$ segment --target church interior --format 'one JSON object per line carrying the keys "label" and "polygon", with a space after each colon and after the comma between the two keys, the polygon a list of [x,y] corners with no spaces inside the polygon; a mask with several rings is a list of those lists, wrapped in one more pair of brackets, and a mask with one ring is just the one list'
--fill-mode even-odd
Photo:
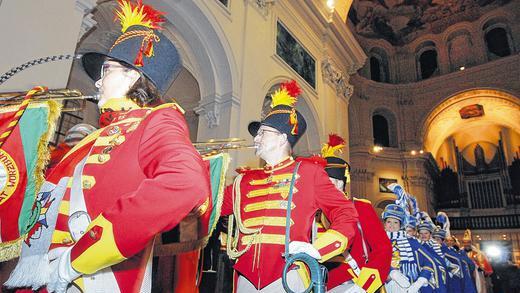
{"label": "church interior", "polygon": [[[296,157],[318,154],[329,133],[337,133],[347,140],[342,158],[350,164],[350,181],[347,186],[348,194],[371,202],[379,216],[396,198],[387,185],[397,183],[416,198],[420,208],[434,217],[441,210],[449,215],[452,234],[462,241],[466,229],[470,229],[473,244],[488,255],[493,264],[520,265],[520,0],[200,0],[144,0],[165,12],[166,21],[162,33],[177,46],[183,61],[181,73],[166,92],[166,101],[175,101],[183,107],[192,142],[205,142],[211,139],[240,138],[250,145],[253,141],[246,127],[250,120],[263,119],[268,113],[272,95],[284,79],[296,79],[303,89],[297,108],[307,119],[307,131],[293,150]],[[60,0],[54,1],[0,0],[0,30],[6,41],[0,47],[0,75],[29,61],[48,56],[81,54],[90,50],[109,50],[118,29],[112,13],[118,2],[114,0]],[[26,91],[38,84],[54,89],[76,89],[85,95],[93,95],[97,89],[75,58],[64,58],[56,62],[33,64],[5,80],[0,77],[0,94]],[[223,258],[218,234],[209,240],[201,267],[208,282],[200,292],[227,292],[230,272],[229,261]],[[168,244],[181,237],[178,230],[164,233],[154,248],[162,254],[154,258],[154,290],[167,293],[182,273],[172,265],[181,261],[168,252]],[[50,143],[54,147],[63,142],[70,128],[80,122],[98,127],[99,114],[95,102],[64,101],[66,107],[78,107],[82,110],[61,113]],[[266,165],[250,149],[232,150],[228,151],[232,159],[225,180],[232,183],[240,166],[260,167]],[[9,274],[0,263],[0,280],[5,280]],[[217,230],[227,226],[219,221]]]}

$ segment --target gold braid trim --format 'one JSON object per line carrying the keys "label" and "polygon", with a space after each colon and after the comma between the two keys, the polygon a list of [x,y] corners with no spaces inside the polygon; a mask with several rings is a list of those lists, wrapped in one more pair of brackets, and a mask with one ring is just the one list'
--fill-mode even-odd
{"label": "gold braid trim", "polygon": [[291,114],[292,112],[292,110],[276,110],[272,111],[268,114],[267,115],[264,119],[264,120],[268,117],[272,115],[279,114]]}
{"label": "gold braid trim", "polygon": [[113,48],[119,44],[129,39],[136,37],[143,37],[141,47],[144,47],[144,42],[153,40],[154,42],[158,42],[160,41],[160,37],[156,35],[153,31],[149,30],[136,30],[134,31],[128,31],[118,37],[112,46],[109,51],[112,51]]}
{"label": "gold braid trim", "polygon": [[[233,203],[233,214],[229,216],[228,227],[228,236],[229,238],[227,242],[226,247],[227,252],[230,259],[235,259],[239,257],[249,250],[252,245],[254,241],[261,233],[261,229],[252,229],[245,227],[241,219],[240,210],[240,202],[241,198],[240,185],[243,175],[239,174],[235,180],[233,186],[233,194],[235,195]],[[240,233],[253,236],[247,242],[246,247],[240,251],[238,249]],[[234,216],[232,215],[236,215],[237,226],[233,228],[234,224]],[[233,230],[235,235],[233,238]]]}

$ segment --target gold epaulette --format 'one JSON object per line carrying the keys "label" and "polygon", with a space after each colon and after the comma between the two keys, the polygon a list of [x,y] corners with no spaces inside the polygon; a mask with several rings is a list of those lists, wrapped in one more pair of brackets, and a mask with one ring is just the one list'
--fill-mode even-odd
{"label": "gold epaulette", "polygon": [[250,172],[254,172],[263,170],[263,168],[253,168],[246,166],[240,166],[236,168],[235,171],[240,174],[245,174]]}
{"label": "gold epaulette", "polygon": [[365,203],[372,204],[372,202],[370,200],[358,198],[354,197],[354,200],[357,201],[363,202]]}
{"label": "gold epaulette", "polygon": [[167,103],[160,105],[153,108],[152,111],[155,111],[166,108],[172,108],[178,111],[184,115],[185,111],[181,106],[176,103]]}

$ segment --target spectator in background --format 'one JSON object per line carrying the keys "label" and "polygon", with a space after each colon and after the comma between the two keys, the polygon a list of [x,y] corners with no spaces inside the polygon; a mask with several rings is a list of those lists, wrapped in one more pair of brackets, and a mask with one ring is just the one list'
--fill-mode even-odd
{"label": "spectator in background", "polygon": [[97,129],[89,124],[81,123],[75,125],[69,129],[66,133],[64,141],[57,146],[51,149],[50,159],[49,163],[47,167],[47,174],[57,165],[65,155],[67,153],[77,144],[84,138]]}

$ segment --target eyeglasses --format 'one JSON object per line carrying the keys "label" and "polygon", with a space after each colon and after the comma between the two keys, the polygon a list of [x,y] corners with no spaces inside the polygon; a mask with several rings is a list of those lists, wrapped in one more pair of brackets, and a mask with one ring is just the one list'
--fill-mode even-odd
{"label": "eyeglasses", "polygon": [[268,132],[278,134],[282,134],[278,131],[274,130],[272,130],[261,129],[257,131],[257,136],[263,136],[264,134],[264,133]]}
{"label": "eyeglasses", "polygon": [[130,69],[122,65],[115,63],[103,63],[100,70],[100,79],[102,79],[107,73],[109,69],[123,69],[123,71],[126,71]]}

